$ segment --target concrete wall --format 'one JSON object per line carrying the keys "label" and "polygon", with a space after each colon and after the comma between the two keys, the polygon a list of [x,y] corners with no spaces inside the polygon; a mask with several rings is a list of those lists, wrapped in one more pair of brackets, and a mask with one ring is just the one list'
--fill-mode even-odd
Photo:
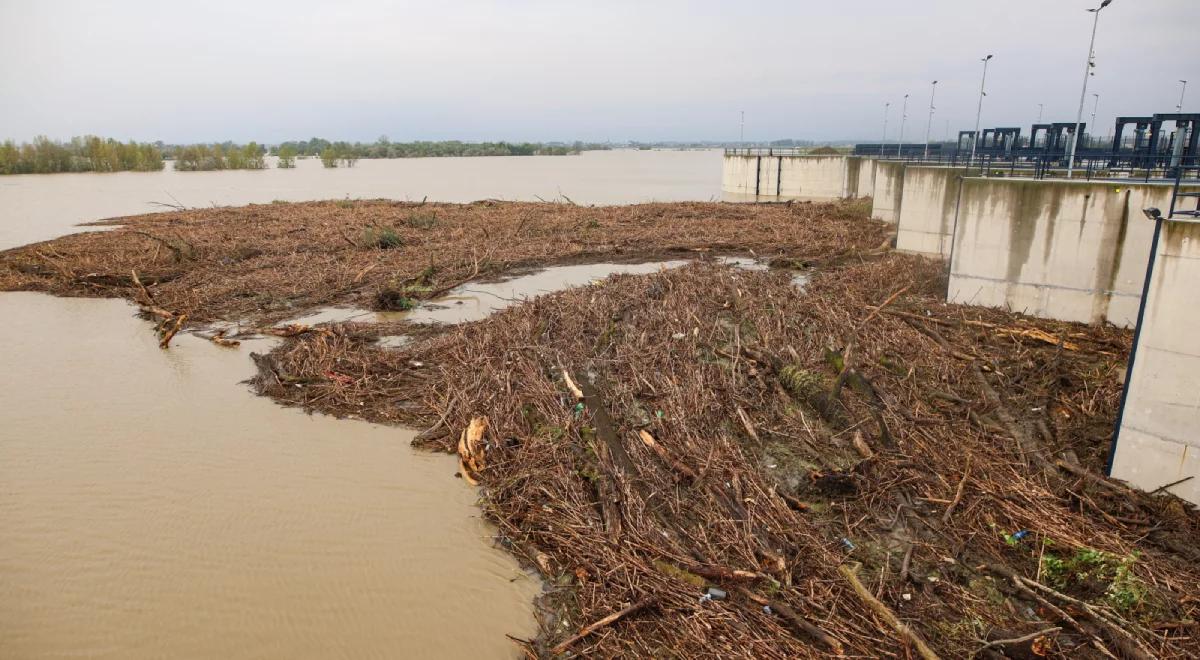
{"label": "concrete wall", "polygon": [[[848,171],[850,158],[845,156],[797,156],[783,158],[781,196],[790,199],[821,201],[838,200],[848,196]],[[857,170],[857,160],[854,165]]]}
{"label": "concrete wall", "polygon": [[845,156],[765,156],[725,155],[721,190],[725,193],[754,196],[757,190],[759,198],[786,200],[829,201],[858,196],[868,196],[873,192],[875,167],[874,159]]}
{"label": "concrete wall", "polygon": [[722,179],[722,192],[731,193],[742,195],[754,195],[756,191],[756,172],[759,166],[759,158],[752,156],[736,156],[726,155],[723,160]]}
{"label": "concrete wall", "polygon": [[1144,316],[1137,338],[1112,465],[1112,475],[1148,491],[1189,476],[1195,478],[1168,490],[1187,500],[1200,505],[1200,433],[1200,388],[1196,387],[1200,366],[1200,346],[1195,339],[1200,323],[1197,286],[1200,281],[1200,222],[1163,221],[1154,267],[1150,277]]}
{"label": "concrete wall", "polygon": [[850,181],[849,192],[851,197],[865,198],[873,196],[878,160],[873,158],[857,157],[851,157],[847,160],[857,162],[857,166],[851,166],[848,161],[848,174],[851,170],[856,175]]}
{"label": "concrete wall", "polygon": [[898,217],[896,248],[901,251],[943,257],[949,257],[954,216],[959,186],[959,180],[964,170],[959,168],[908,166],[903,169],[903,198]]}
{"label": "concrete wall", "polygon": [[906,167],[905,162],[891,161],[875,161],[873,188],[872,194],[873,202],[872,217],[893,224],[898,223],[903,195],[903,178]]}
{"label": "concrete wall", "polygon": [[[947,299],[951,302],[1004,308],[1040,317],[1079,322],[1108,322],[1129,328],[1135,324],[1154,225],[1140,211],[1148,207],[1168,208],[1172,189],[1168,184],[1132,184],[991,178],[967,178],[962,183]],[[904,206],[911,201],[906,183]]]}

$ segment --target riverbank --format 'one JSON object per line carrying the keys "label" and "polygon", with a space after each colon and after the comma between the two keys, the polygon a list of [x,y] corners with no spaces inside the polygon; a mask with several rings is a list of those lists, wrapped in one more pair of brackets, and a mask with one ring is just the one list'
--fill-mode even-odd
{"label": "riverbank", "polygon": [[[481,486],[481,505],[502,532],[504,544],[546,581],[541,634],[528,648],[540,653],[776,657],[917,652],[955,657],[976,653],[1185,657],[1196,653],[1197,514],[1170,495],[1150,496],[1101,477],[1131,334],[940,302],[946,286],[940,265],[886,249],[887,228],[853,205],[654,204],[593,208],[568,204],[329,202],[212,209],[119,219],[112,231],[74,236],[0,253],[0,289],[133,299],[197,323],[240,322],[245,330],[273,326],[328,305],[394,309],[433,299],[461,284],[552,264],[687,259],[691,264],[654,273],[622,275],[512,306],[484,320],[457,326],[415,326],[400,319],[290,328],[286,342],[259,360],[258,390],[284,403],[338,415],[424,428],[421,444],[460,454],[462,477]],[[706,258],[712,255],[754,256],[772,269],[743,270]],[[375,342],[402,330],[414,339],[396,349]]]}

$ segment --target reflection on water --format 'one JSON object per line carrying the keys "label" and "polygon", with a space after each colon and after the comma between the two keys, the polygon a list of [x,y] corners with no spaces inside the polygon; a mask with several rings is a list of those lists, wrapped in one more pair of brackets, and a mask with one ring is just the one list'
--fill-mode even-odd
{"label": "reflection on water", "polygon": [[414,452],[408,431],[315,415],[277,406],[236,383],[252,374],[249,350],[266,350],[266,341],[248,342],[239,350],[223,349],[192,335],[178,337],[169,351],[159,351],[151,329],[122,301],[54,298],[37,294],[0,294],[0,343],[3,347],[0,394],[0,657],[76,656],[122,658],[512,657],[515,649],[503,634],[532,635],[530,603],[539,586],[506,554],[490,546],[491,529],[478,518],[474,491],[452,477],[456,467],[451,457]]}
{"label": "reflection on water", "polygon": [[577,156],[484,157],[360,160],[354,168],[325,169],[318,159],[300,159],[293,170],[194,172],[135,172],[0,176],[0,250],[76,231],[75,224],[110,217],[162,211],[162,204],[180,204],[190,207],[339,198],[381,198],[454,202],[467,202],[488,198],[528,201],[549,200],[565,195],[578,204],[618,204],[654,201],[704,201],[720,198],[721,151],[589,151]]}

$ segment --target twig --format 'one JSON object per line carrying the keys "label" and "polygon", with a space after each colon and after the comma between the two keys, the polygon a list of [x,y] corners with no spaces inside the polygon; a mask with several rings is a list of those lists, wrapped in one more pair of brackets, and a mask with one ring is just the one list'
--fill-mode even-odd
{"label": "twig", "polygon": [[1041,630],[1022,636],[1014,638],[996,640],[986,643],[975,652],[976,654],[994,646],[1004,646],[1023,643],[1057,632],[1062,631],[1061,627],[1056,626]]}
{"label": "twig", "polygon": [[1194,474],[1161,486],[1150,492],[1150,495],[1154,495],[1167,490],[1175,486],[1186,482],[1194,478]]}
{"label": "twig", "polygon": [[867,588],[862,583],[851,566],[843,564],[838,567],[839,572],[849,582],[860,599],[882,619],[915,647],[919,655],[926,660],[936,660],[940,657],[931,649],[919,634],[904,623],[884,604],[873,596]]}
{"label": "twig", "polygon": [[972,457],[968,455],[962,478],[958,484],[954,497],[944,513],[942,519],[942,524],[945,525],[949,523],[952,514],[954,510],[960,502],[963,496],[964,488],[970,474],[971,459]]}
{"label": "twig", "polygon": [[603,618],[583,628],[575,635],[553,647],[552,654],[560,654],[575,643],[585,638],[600,629],[613,624],[628,616],[657,604],[657,597],[647,597],[636,603]]}

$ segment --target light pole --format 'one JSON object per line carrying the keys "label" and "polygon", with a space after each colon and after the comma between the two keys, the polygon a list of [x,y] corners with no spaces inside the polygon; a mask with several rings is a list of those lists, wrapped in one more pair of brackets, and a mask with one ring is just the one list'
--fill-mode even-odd
{"label": "light pole", "polygon": [[744,110],[740,112],[740,124],[739,143],[742,143],[744,147]]}
{"label": "light pole", "polygon": [[1044,104],[1038,104],[1039,110],[1037,121],[1038,124],[1041,124],[1043,116]]}
{"label": "light pole", "polygon": [[987,66],[989,62],[995,55],[990,54],[982,58],[983,66],[983,70],[979,100],[978,104],[976,122],[973,136],[972,137],[972,145],[970,162],[973,162],[979,137],[979,133],[982,105],[983,100],[986,95],[985,90]]}
{"label": "light pole", "polygon": [[906,116],[907,102],[910,94],[905,94],[902,109],[902,116],[897,146],[897,155],[902,156],[902,143],[905,123],[907,115]]}
{"label": "light pole", "polygon": [[1181,84],[1181,91],[1180,98],[1179,102],[1177,106],[1177,113],[1182,113],[1183,104],[1184,100],[1184,96],[1186,91],[1187,80],[1178,80]]}
{"label": "light pole", "polygon": [[937,80],[934,80],[931,85],[931,96],[927,126],[924,155],[924,159],[928,159],[931,126],[934,112],[934,101],[936,90]]}
{"label": "light pole", "polygon": [[1093,130],[1097,129],[1096,128],[1096,117],[1098,109],[1098,104],[1101,96],[1097,93],[1093,93],[1092,95],[1094,98],[1094,103],[1093,112],[1091,113],[1091,117],[1090,122]]}
{"label": "light pole", "polygon": [[886,133],[890,106],[890,102],[885,102],[885,108],[882,137],[881,138],[880,155],[883,156],[886,142]]}
{"label": "light pole", "polygon": [[1068,167],[1067,177],[1072,178],[1080,131],[1080,127],[1088,80],[1091,70],[1094,66],[1094,47],[1099,15],[1101,11],[1114,0],[1103,0],[1098,8],[1086,10],[1094,14],[1094,21],[1085,68],[1083,83],[1076,121],[1072,138]]}

